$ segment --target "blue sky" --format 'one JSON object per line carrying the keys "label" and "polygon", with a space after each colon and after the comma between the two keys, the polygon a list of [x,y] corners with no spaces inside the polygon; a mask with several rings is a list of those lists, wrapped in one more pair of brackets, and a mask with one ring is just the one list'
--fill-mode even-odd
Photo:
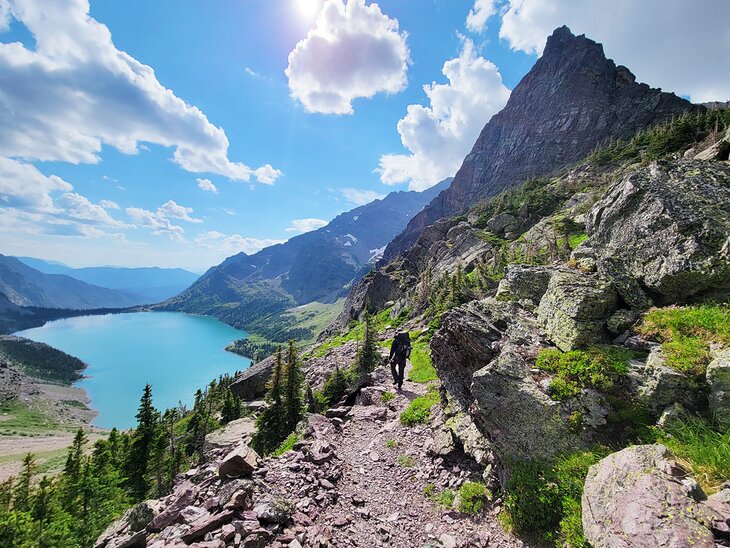
{"label": "blue sky", "polygon": [[[550,30],[563,23],[604,43],[608,54],[630,67],[641,79],[697,100],[730,99],[730,10],[725,0],[706,0],[707,7],[729,16],[708,23],[690,3],[677,0],[643,2],[640,9],[631,1],[469,0],[385,0],[374,5],[362,0],[271,0],[173,1],[0,0],[0,253],[38,256],[80,266],[101,264],[179,266],[200,271],[241,250],[249,252],[316,227],[345,210],[393,190],[422,189],[455,172],[485,122],[505,104],[510,91],[534,63]],[[680,40],[665,37],[672,26],[683,30]],[[646,23],[650,6],[662,12]],[[702,51],[704,63],[691,62]]]}

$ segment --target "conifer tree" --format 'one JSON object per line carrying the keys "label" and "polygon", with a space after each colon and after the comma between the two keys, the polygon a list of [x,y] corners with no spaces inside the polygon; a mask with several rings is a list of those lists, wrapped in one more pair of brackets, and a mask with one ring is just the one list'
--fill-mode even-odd
{"label": "conifer tree", "polygon": [[377,336],[374,328],[371,314],[366,309],[364,319],[364,334],[362,344],[358,352],[357,363],[358,376],[361,381],[376,368],[380,359],[380,355],[377,348],[377,344],[376,340]]}
{"label": "conifer tree", "polygon": [[13,494],[13,509],[18,511],[25,512],[30,511],[31,507],[31,497],[32,493],[31,489],[33,476],[36,470],[36,461],[33,453],[28,453],[24,458],[18,479]]}
{"label": "conifer tree", "polygon": [[134,500],[140,501],[145,498],[149,490],[147,479],[150,461],[150,456],[157,430],[158,414],[153,405],[151,387],[148,383],[144,389],[137,415],[137,426],[132,437],[131,445],[126,464],[126,469],[128,481],[128,490]]}
{"label": "conifer tree", "polygon": [[274,367],[268,385],[266,399],[268,403],[268,407],[262,411],[256,422],[257,431],[252,438],[251,445],[259,454],[268,454],[275,450],[287,436],[289,432],[286,431],[286,418],[284,406],[284,366],[280,350],[278,350]]}
{"label": "conifer tree", "polygon": [[297,425],[302,418],[303,404],[302,392],[303,380],[303,376],[300,363],[298,357],[296,345],[294,340],[290,340],[288,345],[285,372],[285,427],[287,434],[295,430]]}

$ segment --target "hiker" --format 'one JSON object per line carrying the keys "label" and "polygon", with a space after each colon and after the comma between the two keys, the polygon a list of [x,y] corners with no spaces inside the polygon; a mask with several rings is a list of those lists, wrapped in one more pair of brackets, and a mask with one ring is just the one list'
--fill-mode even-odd
{"label": "hiker", "polygon": [[394,385],[400,390],[403,384],[406,361],[410,356],[411,352],[411,344],[408,332],[399,331],[395,336],[391,349],[389,358]]}

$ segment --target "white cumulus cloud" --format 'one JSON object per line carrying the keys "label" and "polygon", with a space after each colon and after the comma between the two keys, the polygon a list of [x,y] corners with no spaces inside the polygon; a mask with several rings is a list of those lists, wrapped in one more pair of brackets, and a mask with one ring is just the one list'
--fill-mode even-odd
{"label": "white cumulus cloud", "polygon": [[473,145],[485,123],[507,103],[510,91],[503,83],[499,70],[492,62],[480,56],[471,40],[464,38],[462,50],[459,56],[444,63],[442,71],[448,80],[446,84],[433,83],[423,87],[430,105],[413,104],[408,106],[406,116],[398,122],[397,127],[403,145],[411,154],[389,154],[381,157],[378,169],[382,183],[389,184],[408,182],[411,189],[423,190],[454,174]]}
{"label": "white cumulus cloud", "polygon": [[99,205],[105,209],[110,210],[119,210],[120,206],[115,202],[111,200],[102,199],[99,204]]}
{"label": "white cumulus cloud", "polygon": [[151,229],[153,234],[159,235],[164,234],[168,235],[172,239],[176,239],[181,240],[184,232],[183,227],[174,223],[173,221],[183,221],[196,224],[204,222],[202,219],[194,218],[190,216],[194,209],[177,204],[174,200],[168,200],[155,211],[151,211],[143,208],[135,207],[126,208],[125,212],[133,223],[135,227],[142,227]]}
{"label": "white cumulus cloud", "polygon": [[339,190],[341,194],[348,202],[358,206],[364,205],[378,199],[382,199],[386,195],[370,190],[351,188],[343,188]]}
{"label": "white cumulus cloud", "polygon": [[324,220],[315,218],[305,218],[301,219],[296,219],[291,222],[291,226],[286,229],[287,232],[298,233],[306,233],[326,226],[329,222]]}
{"label": "white cumulus cloud", "polygon": [[197,178],[196,181],[197,185],[200,189],[214,193],[218,193],[217,189],[213,182],[209,179],[205,178]]}
{"label": "white cumulus cloud", "polygon": [[482,32],[486,30],[487,22],[488,19],[497,12],[496,0],[475,0],[474,7],[469,11],[466,22],[466,27],[473,32]]}
{"label": "white cumulus cloud", "polygon": [[215,249],[220,257],[224,258],[240,252],[243,252],[250,255],[257,252],[266,247],[285,242],[284,240],[268,239],[260,239],[249,237],[245,237],[238,234],[227,235],[218,231],[209,231],[198,236],[194,241],[201,247],[207,249]]}
{"label": "white cumulus cloud", "polygon": [[153,69],[115,47],[109,29],[89,16],[89,0],[1,0],[0,5],[0,28],[11,17],[23,24],[35,39],[35,48],[31,49],[18,42],[0,44],[0,155],[26,160],[59,161],[74,163],[97,163],[103,145],[109,145],[126,154],[133,154],[145,148],[145,141],[174,148],[173,160],[185,170],[196,173],[211,172],[236,180],[249,181],[253,175],[261,182],[271,184],[281,173],[268,164],[255,169],[228,159],[229,142],[224,131],[210,122],[201,110],[186,103],[158,81]]}
{"label": "white cumulus cloud", "polygon": [[370,98],[380,92],[397,93],[406,87],[409,50],[406,41],[406,33],[400,32],[398,21],[385,15],[376,3],[366,5],[365,0],[328,0],[323,6],[315,25],[290,53],[285,73],[288,78],[291,95],[300,101],[308,111],[329,114],[349,114],[353,113],[352,102],[355,98]]}
{"label": "white cumulus cloud", "polygon": [[730,5],[727,0],[708,0],[698,3],[685,0],[545,0],[508,0],[501,23],[500,35],[513,49],[538,54],[542,52],[548,35],[557,27],[567,24],[575,34],[583,34],[603,44],[607,56],[630,68],[640,81],[689,97],[696,102],[715,100],[730,100]]}

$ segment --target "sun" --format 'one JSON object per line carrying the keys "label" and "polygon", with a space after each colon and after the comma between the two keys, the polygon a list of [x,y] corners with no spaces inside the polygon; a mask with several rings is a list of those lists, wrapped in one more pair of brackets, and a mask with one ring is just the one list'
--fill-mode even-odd
{"label": "sun", "polygon": [[318,15],[323,3],[323,0],[294,0],[297,10],[302,17],[309,19],[314,19]]}

